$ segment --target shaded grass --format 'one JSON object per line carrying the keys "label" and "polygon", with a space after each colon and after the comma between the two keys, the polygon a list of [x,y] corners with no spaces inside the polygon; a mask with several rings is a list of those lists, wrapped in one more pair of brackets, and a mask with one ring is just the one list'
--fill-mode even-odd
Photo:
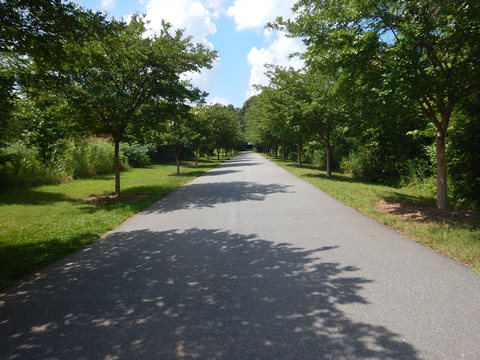
{"label": "shaded grass", "polygon": [[[350,177],[342,174],[335,174],[329,179],[325,172],[309,167],[299,167],[296,163],[269,158],[275,163],[297,176],[314,185],[336,199],[356,209],[362,213],[405,234],[406,236],[462,263],[472,267],[480,275],[480,215],[460,209],[446,212],[440,212],[435,209],[435,198],[422,188],[395,188],[387,186],[356,181]],[[396,204],[397,210],[390,212],[382,211],[379,203]],[[419,209],[417,218],[409,218],[404,215],[412,210],[410,208]],[[460,212],[464,216],[457,216]],[[473,215],[467,218],[468,214]]]}
{"label": "shaded grass", "polygon": [[106,232],[114,228],[130,216],[145,208],[175,189],[224,161],[223,160],[202,161],[200,169],[192,167],[192,163],[184,163],[187,167],[182,169],[181,176],[172,176],[176,171],[175,165],[159,165],[139,169],[135,169],[122,173],[121,179],[122,193],[127,194],[141,193],[143,195],[113,202],[97,202],[85,201],[89,196],[110,194],[114,187],[114,176],[104,176],[54,185],[50,185],[4,191],[0,192],[0,288],[4,288],[17,279],[84,247]]}

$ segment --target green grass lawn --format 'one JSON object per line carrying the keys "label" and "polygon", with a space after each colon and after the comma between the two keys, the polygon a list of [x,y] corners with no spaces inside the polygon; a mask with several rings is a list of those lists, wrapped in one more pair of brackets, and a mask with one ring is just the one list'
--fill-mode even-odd
{"label": "green grass lawn", "polygon": [[0,192],[0,288],[4,288],[16,280],[85,246],[106,232],[114,228],[130,216],[145,208],[168,193],[224,161],[213,160],[209,162],[201,162],[198,168],[194,168],[191,163],[185,163],[188,167],[182,167],[180,176],[175,176],[176,169],[175,165],[158,165],[140,169],[133,169],[121,174],[122,195],[140,193],[142,195],[115,202],[92,202],[85,199],[93,195],[102,195],[111,193],[114,187],[114,175],[84,180],[77,180],[63,184],[14,189]]}
{"label": "green grass lawn", "polygon": [[326,177],[325,172],[307,166],[301,168],[293,162],[286,162],[270,158],[276,163],[290,172],[319,188],[331,196],[356,209],[362,213],[396,229],[410,238],[471,267],[480,275],[480,215],[471,211],[459,209],[445,213],[440,212],[435,209],[435,199],[421,189],[409,188],[396,188],[385,186],[358,182],[345,175],[335,174],[330,178]]}

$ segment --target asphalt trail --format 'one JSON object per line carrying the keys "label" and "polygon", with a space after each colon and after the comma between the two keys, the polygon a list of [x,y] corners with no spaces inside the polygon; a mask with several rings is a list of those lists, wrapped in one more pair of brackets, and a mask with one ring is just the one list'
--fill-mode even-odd
{"label": "asphalt trail", "polygon": [[480,359],[480,278],[470,270],[403,237],[347,207],[254,153],[244,153],[168,196],[144,212],[130,219],[102,240],[56,264],[0,295],[0,359],[353,359]]}

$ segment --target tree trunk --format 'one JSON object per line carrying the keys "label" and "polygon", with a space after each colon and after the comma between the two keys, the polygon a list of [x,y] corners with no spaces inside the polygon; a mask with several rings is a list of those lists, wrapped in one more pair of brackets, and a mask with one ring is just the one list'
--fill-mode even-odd
{"label": "tree trunk", "polygon": [[210,162],[210,148],[207,148],[207,161]]}
{"label": "tree trunk", "polygon": [[302,155],[303,151],[303,142],[300,140],[297,146],[298,150],[298,163],[301,168],[303,165],[303,159]]}
{"label": "tree trunk", "polygon": [[176,166],[177,170],[176,174],[179,175],[180,173],[180,155],[181,149],[176,147],[175,150]]}
{"label": "tree trunk", "polygon": [[[456,101],[450,97],[446,99],[443,96],[439,95],[433,100],[426,95],[422,96],[421,109],[423,113],[435,126],[437,131],[435,140],[436,146],[437,176],[437,193],[436,191],[437,208],[441,210],[446,210],[448,206],[447,183],[447,168],[445,150],[446,135],[452,113],[454,109]],[[434,102],[436,106],[433,105]]]}
{"label": "tree trunk", "polygon": [[120,186],[120,170],[121,166],[120,161],[120,153],[119,149],[120,145],[120,141],[115,139],[114,142],[114,161],[115,165],[114,169],[115,173],[115,194],[116,196],[120,196],[120,191],[121,193]]}
{"label": "tree trunk", "polygon": [[330,142],[330,134],[328,133],[326,137],[326,163],[327,177],[331,177],[332,175],[332,146]]}
{"label": "tree trunk", "polygon": [[275,147],[275,159],[278,159],[278,144],[276,144]]}
{"label": "tree trunk", "polygon": [[446,210],[448,205],[447,188],[447,169],[445,153],[445,148],[446,130],[439,128],[441,129],[437,129],[436,138],[436,149],[437,171],[437,208],[441,210]]}
{"label": "tree trunk", "polygon": [[284,143],[282,146],[282,160],[285,161],[286,161],[287,156],[286,151],[286,146]]}
{"label": "tree trunk", "polygon": [[199,151],[200,151],[199,147],[197,147],[195,153],[195,167],[198,167]]}
{"label": "tree trunk", "polygon": [[220,149],[217,148],[217,160],[220,160]]}

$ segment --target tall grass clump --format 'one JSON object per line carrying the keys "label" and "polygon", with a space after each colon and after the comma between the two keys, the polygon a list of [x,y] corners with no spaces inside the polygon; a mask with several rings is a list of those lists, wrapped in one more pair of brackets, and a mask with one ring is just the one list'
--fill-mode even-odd
{"label": "tall grass clump", "polygon": [[429,145],[423,147],[423,154],[419,154],[418,158],[405,160],[401,165],[400,170],[401,177],[399,185],[403,188],[409,188],[427,197],[434,198],[436,193],[436,169],[435,171],[436,164],[435,145]]}
{"label": "tall grass clump", "polygon": [[[21,186],[29,186],[58,183],[74,178],[87,178],[99,175],[111,174],[114,170],[114,145],[106,139],[100,138],[91,138],[82,140],[63,142],[62,151],[54,152],[50,159],[43,161],[40,151],[37,147],[19,142],[12,143],[0,148],[0,186],[4,187]],[[146,164],[148,160],[144,159],[146,153],[142,153],[133,160],[140,164]],[[123,155],[122,160],[122,170],[126,170],[129,166],[127,160]]]}
{"label": "tall grass clump", "polygon": [[55,158],[45,162],[40,161],[39,150],[35,147],[30,147],[21,142],[16,142],[10,144],[5,147],[0,149],[0,184],[2,187],[21,186],[29,186],[41,184],[46,184],[62,182],[69,177],[62,162]]}
{"label": "tall grass clump", "polygon": [[[64,162],[67,172],[75,178],[86,178],[98,175],[103,175],[112,173],[114,170],[114,147],[112,143],[105,139],[99,138],[90,138],[88,139],[70,143],[64,154]],[[123,161],[122,168],[127,169],[128,165],[126,161]]]}
{"label": "tall grass clump", "polygon": [[421,159],[409,159],[402,164],[400,187],[414,189],[426,196],[430,197],[434,197],[436,192],[436,178],[430,163]]}

